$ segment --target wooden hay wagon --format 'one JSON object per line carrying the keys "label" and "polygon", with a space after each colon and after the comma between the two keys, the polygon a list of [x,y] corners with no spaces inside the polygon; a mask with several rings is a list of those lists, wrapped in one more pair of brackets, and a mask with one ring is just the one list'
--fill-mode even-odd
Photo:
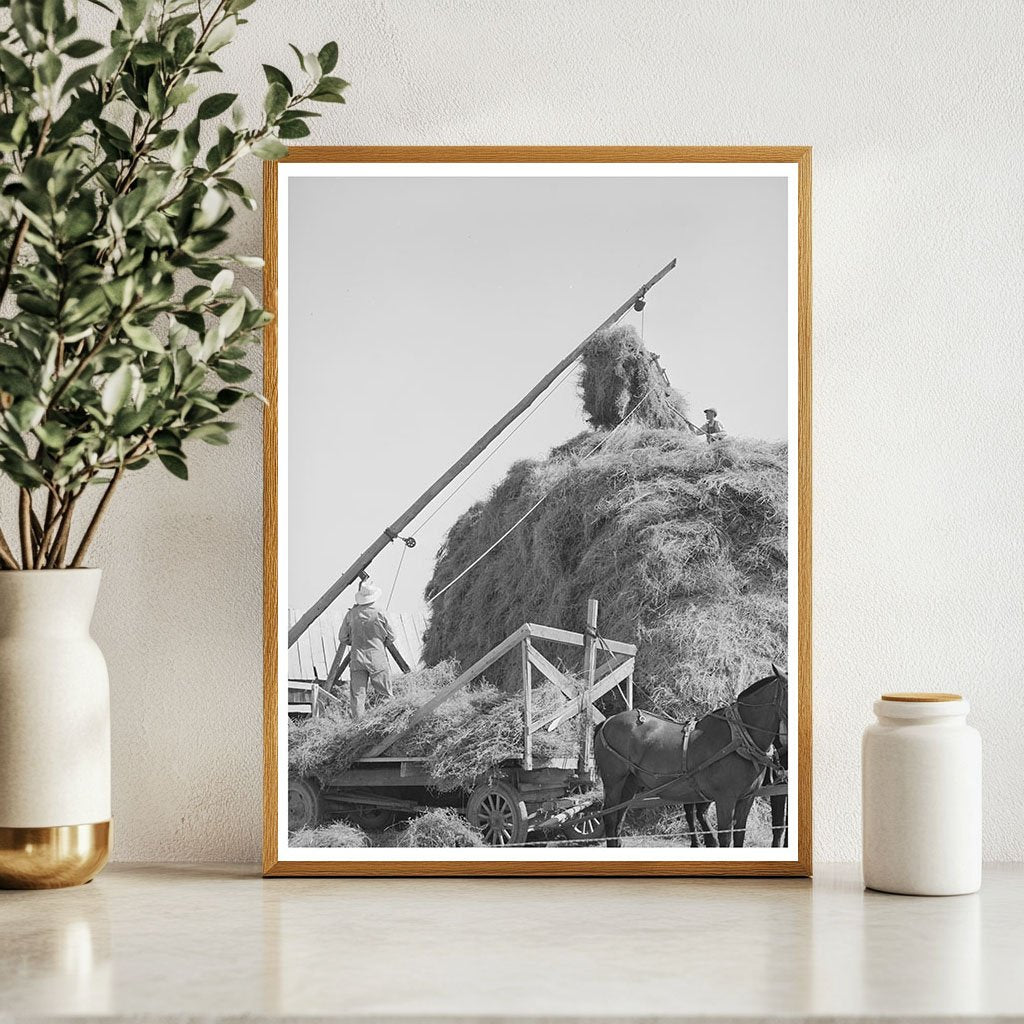
{"label": "wooden hay wagon", "polygon": [[[322,782],[308,777],[289,779],[289,832],[343,816],[368,831],[380,831],[399,820],[435,806],[452,806],[462,810],[490,846],[522,845],[530,837],[543,841],[563,835],[573,839],[598,838],[598,819],[584,813],[598,802],[593,773],[593,727],[605,717],[593,704],[617,687],[626,706],[631,707],[636,646],[596,636],[597,601],[591,602],[587,635],[533,623],[523,625],[424,704],[395,732],[346,770]],[[522,676],[523,756],[499,764],[470,789],[443,794],[434,789],[424,758],[396,756],[394,752],[404,738],[450,696],[474,681],[500,659],[518,649]],[[579,729],[579,753],[574,756],[544,757],[534,755],[534,735],[579,722],[583,713],[585,726]],[[583,648],[584,686],[569,678],[535,647],[534,640]],[[534,671],[551,682],[566,700],[554,711],[535,716],[532,704]]]}

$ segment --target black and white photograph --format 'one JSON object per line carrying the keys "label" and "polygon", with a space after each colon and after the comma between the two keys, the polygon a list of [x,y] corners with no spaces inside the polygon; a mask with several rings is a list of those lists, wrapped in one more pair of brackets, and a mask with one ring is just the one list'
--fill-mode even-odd
{"label": "black and white photograph", "polygon": [[301,149],[274,169],[277,176],[277,842],[280,861],[367,863],[677,864],[795,865],[799,856],[799,712],[798,455],[798,166],[796,162],[302,162]]}

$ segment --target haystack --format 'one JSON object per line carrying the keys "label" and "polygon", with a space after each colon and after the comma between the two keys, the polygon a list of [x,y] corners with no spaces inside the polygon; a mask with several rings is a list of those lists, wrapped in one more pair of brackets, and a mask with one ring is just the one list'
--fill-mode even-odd
{"label": "haystack", "polygon": [[[434,603],[423,651],[428,663],[452,657],[471,664],[526,620],[581,631],[588,597],[600,600],[599,630],[604,636],[638,644],[635,704],[677,717],[703,713],[728,701],[739,688],[770,672],[770,661],[787,664],[787,444],[728,437],[709,445],[686,430],[635,426],[632,420],[616,431],[588,431],[553,451],[546,460],[517,462],[487,499],[473,506],[455,523],[438,555],[428,598],[453,579],[496,540],[545,493],[549,496],[529,518],[468,574]],[[518,666],[508,657],[489,673],[490,681],[518,686]],[[543,648],[548,657],[578,667],[579,651],[553,645]]]}
{"label": "haystack", "polygon": [[615,326],[597,335],[589,344],[581,357],[580,394],[588,422],[596,429],[613,429],[629,415],[632,422],[655,428],[686,429],[687,406],[681,394],[671,386],[655,355],[647,350],[635,329],[630,326]]}

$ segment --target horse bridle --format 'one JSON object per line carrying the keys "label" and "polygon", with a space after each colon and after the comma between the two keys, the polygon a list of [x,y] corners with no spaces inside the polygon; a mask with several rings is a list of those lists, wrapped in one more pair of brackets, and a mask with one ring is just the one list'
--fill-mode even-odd
{"label": "horse bridle", "polygon": [[[774,698],[768,701],[754,702],[737,697],[734,702],[737,707],[745,707],[752,708],[772,706],[777,710],[780,719],[779,728],[774,731],[763,727],[750,725],[746,722],[742,723],[747,730],[758,732],[765,734],[771,734],[772,738],[779,734],[782,725],[786,725],[788,731],[788,699],[783,697],[783,691],[781,687],[777,687]],[[776,675],[775,680],[783,678]],[[711,713],[717,715],[718,711]]]}

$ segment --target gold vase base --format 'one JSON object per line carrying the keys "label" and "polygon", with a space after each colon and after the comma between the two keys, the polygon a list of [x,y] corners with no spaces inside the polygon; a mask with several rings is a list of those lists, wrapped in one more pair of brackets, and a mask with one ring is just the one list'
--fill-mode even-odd
{"label": "gold vase base", "polygon": [[45,827],[0,827],[0,889],[44,889],[77,886],[92,880],[108,861],[110,849],[111,821],[88,824]]}

